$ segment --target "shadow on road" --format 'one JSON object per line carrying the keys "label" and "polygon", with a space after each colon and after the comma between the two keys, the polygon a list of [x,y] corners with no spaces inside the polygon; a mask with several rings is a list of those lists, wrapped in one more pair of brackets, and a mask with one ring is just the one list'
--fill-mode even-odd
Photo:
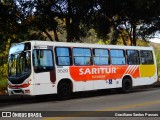
{"label": "shadow on road", "polygon": [[[38,103],[54,101],[55,102],[57,101],[58,103],[59,100],[57,96],[58,95],[50,95],[34,96],[10,96],[4,95],[6,96],[0,96],[0,108],[3,107],[5,107],[15,105],[25,104]],[[70,98],[73,99],[77,99],[82,98],[80,99],[98,96],[103,96],[122,94],[117,91],[117,89],[110,89],[108,90],[99,90],[93,91],[81,92],[73,93],[72,97]],[[154,87],[156,86],[140,86],[142,87],[137,87],[133,89],[133,90],[130,94],[137,92],[144,92],[154,90],[158,88],[158,90],[160,86]]]}

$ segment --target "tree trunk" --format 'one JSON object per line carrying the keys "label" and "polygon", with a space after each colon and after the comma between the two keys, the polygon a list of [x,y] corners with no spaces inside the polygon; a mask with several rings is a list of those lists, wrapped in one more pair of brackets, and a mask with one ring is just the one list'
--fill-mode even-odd
{"label": "tree trunk", "polygon": [[56,29],[53,30],[54,34],[55,40],[57,42],[59,42],[58,34],[57,33]]}
{"label": "tree trunk", "polygon": [[131,45],[136,46],[136,26],[137,25],[133,24],[133,40],[132,38],[133,44]]}
{"label": "tree trunk", "polygon": [[130,42],[130,46],[134,45],[133,44],[132,33],[132,23],[131,25],[131,29],[130,31],[127,27],[127,24],[125,23],[126,32],[127,32]]}
{"label": "tree trunk", "polygon": [[116,45],[117,43],[119,32],[117,29],[117,28],[114,22],[113,23],[113,32],[112,37],[111,44]]}
{"label": "tree trunk", "polygon": [[118,36],[118,32],[119,31],[115,30],[114,31],[111,42],[112,45],[116,45],[117,43]]}
{"label": "tree trunk", "polygon": [[66,17],[66,27],[67,31],[66,29],[67,33],[67,42],[69,42],[73,41],[72,31],[71,20],[70,22],[72,13],[71,4],[71,0],[67,0],[68,4],[68,8],[66,9],[68,9],[68,13]]}
{"label": "tree trunk", "polygon": [[126,40],[122,32],[121,38],[122,36],[123,43],[126,47],[127,45]]}
{"label": "tree trunk", "polygon": [[45,30],[43,31],[51,41],[54,41],[49,33]]}

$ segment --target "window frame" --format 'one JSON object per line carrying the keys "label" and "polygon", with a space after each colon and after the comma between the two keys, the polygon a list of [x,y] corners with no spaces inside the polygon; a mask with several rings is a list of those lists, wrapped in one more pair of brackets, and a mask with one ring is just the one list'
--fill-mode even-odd
{"label": "window frame", "polygon": [[[73,64],[76,66],[92,66],[93,64],[93,57],[92,48],[84,47],[73,47],[72,50]],[[89,49],[90,50],[90,54],[91,56],[74,56],[74,49],[77,49],[75,48],[82,49]],[[75,64],[75,57],[88,57],[89,58],[90,57],[90,64],[89,65],[85,64],[87,65],[82,64],[84,65],[79,65]]]}
{"label": "window frame", "polygon": [[[126,50],[124,49],[118,49],[110,48],[109,52],[110,54],[109,53],[110,57],[110,64],[113,65],[126,65],[127,64],[126,57]],[[111,50],[122,50],[124,55],[124,57],[114,57],[116,56],[112,57],[111,54]],[[125,63],[123,64],[113,64],[112,62],[112,58],[125,58]]]}
{"label": "window frame", "polygon": [[[140,56],[140,51],[135,49],[126,49],[126,58],[127,62],[125,62],[129,65],[140,65]],[[128,57],[129,59],[128,55],[128,51],[137,51],[138,53],[138,61],[139,63],[137,64],[129,64],[128,61]]]}
{"label": "window frame", "polygon": [[[56,58],[55,62],[56,60],[56,65],[59,66],[72,66],[73,65],[72,54],[72,49],[70,47],[64,46],[57,46],[54,48],[55,54],[55,60]],[[57,56],[57,50],[56,49],[59,48],[68,48],[69,52],[69,56]],[[70,63],[69,65],[59,65],[58,62],[58,57],[69,57]]]}
{"label": "window frame", "polygon": [[[32,52],[33,50],[32,57],[33,59],[32,59],[34,71],[35,73],[48,72],[52,71],[54,68],[54,63],[53,50],[51,49],[33,49]],[[40,50],[51,51],[52,58],[51,56],[52,60],[52,66],[49,66],[51,67],[47,69],[43,69],[47,66],[40,67],[42,66],[35,66],[35,61],[33,60],[35,60],[34,57],[34,51],[36,50]]]}
{"label": "window frame", "polygon": [[[154,60],[153,51],[151,50],[140,50],[140,64],[143,65],[154,65]],[[141,56],[141,51],[149,51],[151,53],[152,57],[152,63],[142,63],[142,58],[145,58]],[[145,57],[146,59],[146,56]]]}
{"label": "window frame", "polygon": [[[92,51],[93,52],[92,55],[92,61],[95,66],[106,66],[110,65],[110,53],[109,49],[105,48],[93,48]],[[94,59],[95,57],[104,58],[108,58],[108,64],[95,64]],[[107,50],[108,54],[108,56],[95,56],[95,49],[106,50]]]}

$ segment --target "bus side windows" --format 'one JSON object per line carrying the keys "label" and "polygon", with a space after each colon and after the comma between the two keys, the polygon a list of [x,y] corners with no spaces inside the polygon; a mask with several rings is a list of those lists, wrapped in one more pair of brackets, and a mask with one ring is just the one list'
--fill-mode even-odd
{"label": "bus side windows", "polygon": [[109,65],[109,53],[107,49],[93,49],[93,56],[94,54],[93,60],[95,65]]}
{"label": "bus side windows", "polygon": [[91,65],[92,64],[92,60],[91,51],[89,48],[73,48],[73,52],[74,64],[78,66],[85,65]]}
{"label": "bus side windows", "polygon": [[71,52],[70,48],[66,47],[57,47],[55,48],[56,56],[56,61],[57,65],[62,66],[70,66],[72,64],[71,59]]}
{"label": "bus side windows", "polygon": [[139,65],[140,64],[139,61],[140,63],[139,58],[139,51],[137,50],[127,50],[127,63],[130,65]]}
{"label": "bus side windows", "polygon": [[124,50],[120,50],[112,49],[110,51],[111,60],[111,64],[116,65],[122,65],[126,64],[125,55],[125,54]]}
{"label": "bus side windows", "polygon": [[141,50],[140,52],[141,60],[141,64],[154,64],[153,56],[152,51],[146,50]]}

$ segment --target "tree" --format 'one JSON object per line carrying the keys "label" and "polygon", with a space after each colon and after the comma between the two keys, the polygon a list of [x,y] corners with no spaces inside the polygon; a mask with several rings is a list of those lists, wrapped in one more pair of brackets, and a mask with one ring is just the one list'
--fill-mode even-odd
{"label": "tree", "polygon": [[87,35],[87,33],[91,27],[91,23],[89,23],[90,21],[88,20],[92,17],[94,9],[95,1],[93,0],[86,0],[82,2],[81,0],[67,0],[65,1],[66,7],[66,11],[64,12],[66,23],[67,38],[67,42],[76,41],[81,41],[80,38],[81,37],[83,37]]}
{"label": "tree", "polygon": [[[2,1],[1,3],[0,1],[0,27],[1,25],[0,30],[0,39],[3,40],[1,39],[7,40],[8,38],[12,38],[14,39],[17,32],[19,32],[19,31],[18,27],[19,29],[18,17],[19,13],[15,4],[12,0],[11,2],[6,1]],[[1,42],[3,42],[2,40]]]}
{"label": "tree", "polygon": [[49,33],[49,31],[53,31],[54,33],[55,41],[59,41],[57,33],[57,20],[56,22],[55,17],[57,17],[57,15],[56,11],[54,11],[51,9],[55,6],[56,2],[57,1],[43,0],[37,0],[33,1],[19,1],[19,9],[24,18],[22,20],[22,25],[27,27],[26,29],[37,31],[41,31],[41,34],[44,33],[46,34],[48,38],[52,41],[54,41],[52,37]]}
{"label": "tree", "polygon": [[[100,13],[104,13],[102,14],[106,16],[106,21],[110,21],[110,23],[113,29],[113,43],[117,39],[120,34],[124,39],[123,32],[125,31],[128,35],[127,40],[129,37],[130,43],[130,45],[136,45],[136,40],[140,37],[141,37],[145,38],[143,34],[144,30],[143,26],[144,28],[145,26],[147,32],[150,25],[151,26],[158,23],[158,19],[155,20],[157,21],[153,21],[152,17],[154,18],[158,15],[159,16],[160,14],[158,9],[158,12],[156,11],[158,7],[159,3],[158,0],[149,0],[151,1],[145,0],[106,0],[108,1],[103,0],[99,0],[100,9]],[[146,21],[148,25],[143,25],[146,24]],[[155,32],[156,30],[154,29],[153,31]],[[148,33],[147,36],[149,35]],[[124,42],[126,41],[125,39]]]}
{"label": "tree", "polygon": [[147,19],[144,20],[144,22],[140,28],[141,32],[141,35],[146,38],[150,38],[154,37],[154,35],[158,30],[160,33],[160,6],[159,8],[160,4],[160,1],[158,0],[152,0],[152,5],[151,3],[149,10],[145,13],[148,14]]}
{"label": "tree", "polygon": [[142,38],[144,39],[159,30],[160,22],[160,4],[159,0],[106,0],[87,0],[83,1],[77,0],[37,0],[31,1],[25,0],[17,1],[13,0],[11,1],[7,0],[3,0],[3,2],[0,2],[0,26],[1,24],[0,32],[1,38],[7,37],[5,39],[11,38],[11,40],[26,40],[32,38],[42,38],[43,40],[45,34],[51,41],[60,41],[58,32],[60,32],[59,27],[60,25],[58,21],[60,20],[64,22],[63,31],[66,31],[66,41],[69,42],[75,41],[82,42],[84,37],[88,35],[87,34],[90,29],[94,29],[100,39],[111,39],[111,44],[117,44],[117,40],[120,36],[122,38],[124,45],[127,45],[129,40],[130,45],[136,45],[137,39]]}

